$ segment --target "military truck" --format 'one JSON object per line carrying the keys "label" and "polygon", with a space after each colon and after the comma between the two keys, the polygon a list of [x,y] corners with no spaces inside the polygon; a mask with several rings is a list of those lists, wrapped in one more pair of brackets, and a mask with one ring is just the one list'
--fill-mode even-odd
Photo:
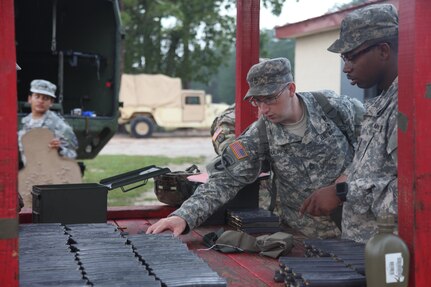
{"label": "military truck", "polygon": [[24,116],[30,112],[30,108],[27,102],[30,82],[34,79],[45,79],[57,84],[57,98],[53,109],[60,113],[73,128],[79,142],[78,159],[87,159],[94,158],[115,133],[117,129],[118,111],[118,99],[120,83],[120,63],[122,34],[121,27],[119,6],[116,0],[15,0],[15,18],[17,63],[21,66],[22,70],[17,72],[18,113],[19,123]]}
{"label": "military truck", "polygon": [[135,75],[127,74],[123,74],[120,92],[120,101],[122,105],[120,112],[119,124],[124,125],[126,131],[136,138],[147,138],[151,136],[156,127],[168,130],[188,128],[201,129],[209,129],[215,117],[220,113],[226,109],[229,105],[223,103],[219,104],[212,103],[212,99],[211,95],[207,95],[204,90],[192,90],[182,89],[181,79],[175,78],[160,74],[155,75],[145,74],[139,74]]}

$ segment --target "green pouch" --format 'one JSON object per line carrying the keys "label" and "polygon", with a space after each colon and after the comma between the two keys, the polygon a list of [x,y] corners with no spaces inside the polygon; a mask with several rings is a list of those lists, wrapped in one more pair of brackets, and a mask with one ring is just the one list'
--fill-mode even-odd
{"label": "green pouch", "polygon": [[225,253],[235,253],[242,252],[259,253],[262,255],[276,258],[283,254],[286,254],[290,252],[293,246],[293,236],[290,234],[282,232],[278,232],[271,235],[263,235],[256,238],[255,237],[243,232],[230,230],[226,231],[221,229],[216,232],[209,233],[204,236],[204,244],[212,249]]}
{"label": "green pouch", "polygon": [[261,251],[260,254],[266,256],[274,258],[278,258],[279,256],[284,255],[289,253],[293,247],[293,237],[291,234],[283,232],[279,232],[269,235],[263,235],[256,238],[256,245],[259,249]]}
{"label": "green pouch", "polygon": [[229,230],[225,231],[221,229],[216,232],[209,233],[204,236],[204,241],[205,245],[215,250],[226,253],[250,252],[254,253],[259,252],[259,249],[255,246],[256,238],[246,233],[237,231]]}

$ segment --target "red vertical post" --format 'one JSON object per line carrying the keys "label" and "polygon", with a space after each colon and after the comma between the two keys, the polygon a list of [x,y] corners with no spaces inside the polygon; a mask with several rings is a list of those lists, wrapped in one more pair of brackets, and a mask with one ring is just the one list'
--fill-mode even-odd
{"label": "red vertical post", "polygon": [[431,158],[431,58],[429,54],[431,45],[431,17],[431,7],[428,0],[401,0],[399,14],[400,18],[399,25],[399,126],[398,134],[399,138],[398,160],[399,218],[399,234],[406,241],[411,253],[410,276],[409,286],[429,286],[429,273],[431,265]]}
{"label": "red vertical post", "polygon": [[259,61],[259,26],[260,4],[260,0],[237,0],[237,21],[236,44],[236,107],[235,116],[236,120],[235,131],[237,136],[247,127],[256,120],[257,114],[257,110],[247,102],[242,100],[247,92],[249,87],[246,80],[247,73],[251,66]]}
{"label": "red vertical post", "polygon": [[15,53],[14,8],[14,4],[13,0],[0,0],[0,87],[2,104],[0,106],[0,122],[2,123],[0,131],[0,286],[18,286],[18,224],[16,208],[17,204],[17,145],[16,82]]}

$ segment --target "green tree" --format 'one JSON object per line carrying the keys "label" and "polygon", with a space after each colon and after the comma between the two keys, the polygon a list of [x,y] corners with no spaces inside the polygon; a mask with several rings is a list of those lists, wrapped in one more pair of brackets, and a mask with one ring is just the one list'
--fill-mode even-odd
{"label": "green tree", "polygon": [[[196,89],[204,89],[213,96],[213,102],[223,102],[231,104],[235,102],[235,90],[236,78],[235,74],[236,64],[236,57],[235,48],[233,45],[230,52],[225,55],[226,64],[221,64],[216,74],[211,77],[207,84],[204,84],[193,82],[191,86]],[[292,65],[292,72],[294,69],[294,51],[295,41],[292,39],[279,39],[275,38],[275,30],[261,30],[260,35],[260,58],[268,58],[285,57],[289,59]]]}
{"label": "green tree", "polygon": [[[237,0],[122,0],[122,18],[125,29],[126,37],[124,51],[124,73],[162,73],[167,75],[181,78],[185,87],[192,81],[206,83],[222,63],[226,63],[226,55],[230,52],[235,40],[235,17],[230,15],[226,11],[234,9]],[[280,15],[283,0],[263,0],[263,5],[272,9],[274,14]]]}

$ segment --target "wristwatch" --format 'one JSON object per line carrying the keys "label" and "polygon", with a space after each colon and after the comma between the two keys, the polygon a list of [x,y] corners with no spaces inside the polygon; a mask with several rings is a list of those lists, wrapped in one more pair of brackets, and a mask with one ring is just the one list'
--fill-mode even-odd
{"label": "wristwatch", "polygon": [[343,202],[345,203],[348,192],[348,184],[346,182],[336,183],[336,194],[339,199]]}

